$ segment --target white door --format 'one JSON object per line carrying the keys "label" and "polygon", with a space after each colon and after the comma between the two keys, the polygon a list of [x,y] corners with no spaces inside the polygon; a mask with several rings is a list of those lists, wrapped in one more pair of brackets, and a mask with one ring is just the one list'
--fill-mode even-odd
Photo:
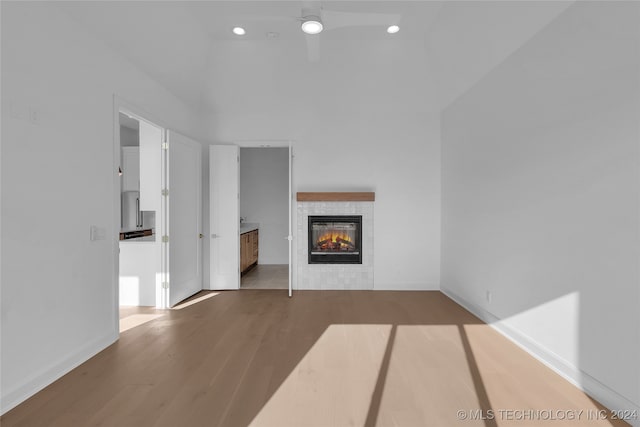
{"label": "white door", "polygon": [[239,210],[239,147],[232,145],[225,146],[219,145],[211,145],[210,150],[209,166],[210,172],[209,180],[210,190],[210,264],[210,289],[239,289],[240,285]]}
{"label": "white door", "polygon": [[140,202],[140,210],[145,211],[154,211],[159,212],[162,204],[161,192],[157,190],[162,188],[163,171],[162,166],[162,153],[163,129],[145,121],[140,120],[139,125],[139,180]]}
{"label": "white door", "polygon": [[[139,188],[140,192],[139,207],[141,211],[155,211],[155,221],[156,241],[144,245],[148,256],[149,267],[155,265],[150,274],[155,275],[155,292],[156,308],[166,308],[168,303],[167,292],[162,283],[167,282],[166,275],[165,249],[160,237],[166,233],[164,200],[161,194],[164,183],[165,168],[164,163],[164,155],[162,147],[164,133],[164,129],[142,119],[139,122],[139,149],[140,169]],[[142,285],[145,289],[149,285]]]}
{"label": "white door", "polygon": [[139,147],[122,147],[121,152],[121,168],[122,172],[121,181],[121,186],[122,192],[133,191],[140,191],[140,151]]}
{"label": "white door", "polygon": [[173,306],[184,299],[196,293],[202,289],[202,272],[201,263],[202,243],[201,196],[201,144],[173,131],[168,131],[169,150],[167,162],[168,172],[169,244],[169,305]]}

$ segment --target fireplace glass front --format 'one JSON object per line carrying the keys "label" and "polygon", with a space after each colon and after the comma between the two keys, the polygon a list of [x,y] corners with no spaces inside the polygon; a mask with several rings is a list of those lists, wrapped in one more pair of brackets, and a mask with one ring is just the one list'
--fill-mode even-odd
{"label": "fireplace glass front", "polygon": [[308,216],[308,222],[309,231],[308,236],[309,264],[362,264],[361,243],[361,236],[362,216]]}

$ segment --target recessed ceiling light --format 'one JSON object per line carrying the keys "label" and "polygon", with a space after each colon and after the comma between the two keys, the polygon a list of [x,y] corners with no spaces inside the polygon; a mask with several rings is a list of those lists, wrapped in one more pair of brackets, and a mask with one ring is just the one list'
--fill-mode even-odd
{"label": "recessed ceiling light", "polygon": [[245,35],[246,33],[245,29],[241,27],[234,27],[233,30],[232,30],[235,35]]}
{"label": "recessed ceiling light", "polygon": [[313,35],[318,34],[323,30],[323,26],[320,20],[317,16],[306,16],[301,26],[302,31],[307,34]]}
{"label": "recessed ceiling light", "polygon": [[394,25],[387,27],[387,32],[390,34],[394,34],[398,32],[400,30],[399,26],[395,25]]}

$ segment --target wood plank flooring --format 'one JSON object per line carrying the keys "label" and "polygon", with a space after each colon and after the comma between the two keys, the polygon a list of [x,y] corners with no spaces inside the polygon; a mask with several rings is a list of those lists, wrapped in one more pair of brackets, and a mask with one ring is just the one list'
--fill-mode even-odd
{"label": "wood plank flooring", "polygon": [[[442,294],[437,292],[299,291],[290,300],[282,290],[242,290],[199,295],[177,310],[141,313],[132,310],[122,315],[157,314],[161,316],[123,331],[120,340],[2,417],[1,427],[75,426],[115,426],[119,427],[176,426],[271,426],[275,427],[338,426],[583,426],[627,425],[619,421],[587,420],[587,414],[604,408]],[[501,410],[560,411],[585,411],[578,420],[509,420],[489,412]],[[458,411],[476,419],[460,420]]]}
{"label": "wood plank flooring", "polygon": [[241,289],[288,289],[288,270],[289,266],[286,264],[259,264],[241,277]]}

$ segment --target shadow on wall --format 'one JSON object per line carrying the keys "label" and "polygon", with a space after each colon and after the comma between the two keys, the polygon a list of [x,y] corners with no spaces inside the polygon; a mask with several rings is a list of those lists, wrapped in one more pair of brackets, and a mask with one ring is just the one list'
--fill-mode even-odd
{"label": "shadow on wall", "polygon": [[[491,317],[502,319],[498,325],[582,386],[621,409],[639,410],[640,319],[637,308],[640,300],[638,261],[639,206],[638,175],[640,152],[638,143],[640,108],[640,26],[640,4],[633,2],[576,2],[443,112],[443,193],[442,288]],[[615,342],[615,352],[602,343]]]}

